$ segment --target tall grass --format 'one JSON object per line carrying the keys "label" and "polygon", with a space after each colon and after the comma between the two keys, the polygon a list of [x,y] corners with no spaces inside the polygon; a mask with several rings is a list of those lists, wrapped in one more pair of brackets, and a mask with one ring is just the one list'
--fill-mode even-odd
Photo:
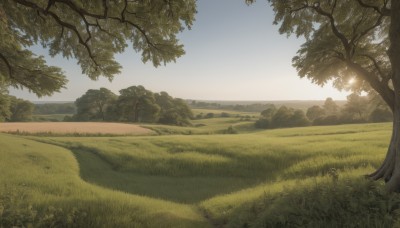
{"label": "tall grass", "polygon": [[[185,227],[193,226],[203,227],[208,225],[202,216],[198,214],[197,210],[191,206],[137,195],[133,195],[100,187],[83,181],[79,175],[79,166],[73,154],[69,151],[63,148],[7,135],[1,134],[0,147],[0,194],[3,198],[0,202],[0,212],[0,226],[22,225],[27,226],[31,223],[39,225],[48,220],[46,224],[53,223],[67,226],[90,227]],[[71,221],[63,221],[69,216],[71,217]],[[15,204],[20,206],[14,208]]]}

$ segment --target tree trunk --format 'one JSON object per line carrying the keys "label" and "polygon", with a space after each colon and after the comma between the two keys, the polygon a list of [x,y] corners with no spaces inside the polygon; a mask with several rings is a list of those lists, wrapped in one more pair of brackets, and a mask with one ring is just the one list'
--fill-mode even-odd
{"label": "tree trunk", "polygon": [[134,112],[133,110],[134,114],[133,112],[134,117],[133,118],[133,122],[138,122],[139,114],[139,101],[137,101],[139,100],[135,101],[134,106]]}
{"label": "tree trunk", "polygon": [[391,19],[389,33],[390,46],[388,52],[392,69],[392,79],[394,90],[393,120],[393,125],[392,136],[386,157],[381,167],[377,171],[370,175],[372,179],[376,180],[382,178],[388,183],[386,185],[389,192],[400,192],[400,121],[400,0],[391,0]]}
{"label": "tree trunk", "polygon": [[[400,189],[399,187],[398,190],[393,189],[395,181],[400,184],[400,176],[395,176],[395,172],[399,173],[400,169],[400,162],[396,162],[399,156],[400,150],[400,146],[399,142],[400,136],[399,132],[400,128],[400,110],[396,106],[394,114],[393,112],[394,119],[393,123],[392,134],[388,150],[384,161],[380,168],[373,173],[369,175],[373,180],[384,179],[387,184],[388,190],[393,191],[399,191]],[[396,167],[398,167],[396,172]]]}

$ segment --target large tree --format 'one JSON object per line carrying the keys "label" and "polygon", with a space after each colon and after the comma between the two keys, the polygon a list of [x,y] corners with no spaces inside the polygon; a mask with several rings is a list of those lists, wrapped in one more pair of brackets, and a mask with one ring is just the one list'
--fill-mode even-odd
{"label": "large tree", "polygon": [[184,125],[189,125],[189,119],[193,119],[193,114],[191,110],[185,101],[181,99],[172,97],[166,92],[155,93],[155,100],[157,104],[160,108],[160,113],[158,122],[163,124]]}
{"label": "large tree", "polygon": [[367,97],[365,96],[361,96],[355,93],[353,93],[348,96],[347,97],[347,102],[344,106],[342,112],[343,115],[348,116],[353,120],[366,121],[368,116],[369,101]]}
{"label": "large tree", "polygon": [[10,96],[10,111],[11,113],[7,121],[12,122],[20,122],[31,121],[32,119],[32,115],[34,108],[34,104],[27,100],[20,99],[13,96]]}
{"label": "large tree", "polygon": [[[307,77],[317,84],[322,85],[331,80],[336,87],[341,89],[347,88],[357,92],[375,90],[388,105],[393,112],[394,116],[392,136],[386,157],[381,167],[369,176],[373,179],[385,179],[388,191],[400,191],[400,46],[400,0],[394,0],[309,0],[268,0],[276,14],[274,23],[279,25],[281,33],[289,35],[303,36],[306,40],[293,59],[293,64],[297,69],[300,77]],[[254,0],[246,0],[250,4]]]}
{"label": "large tree", "polygon": [[156,66],[175,60],[184,53],[183,47],[175,36],[186,27],[190,27],[194,19],[196,0],[176,0],[172,1],[158,0],[137,1],[119,0],[1,0],[0,4],[0,83],[20,88],[25,88],[40,96],[49,95],[65,86],[67,81],[61,69],[47,65],[43,57],[37,56],[31,51],[26,49],[34,45],[40,45],[48,49],[51,56],[59,54],[67,58],[76,58],[84,74],[95,80],[100,76],[105,76],[111,80],[115,74],[119,74],[121,66],[114,60],[114,54],[123,52],[128,46],[141,53],[143,62],[150,61]]}
{"label": "large tree", "polygon": [[150,91],[139,85],[140,86],[133,86],[120,90],[120,95],[118,98],[116,106],[120,116],[120,120],[124,121],[137,122],[156,122],[158,118],[160,107],[156,104],[155,99],[154,93]]}
{"label": "large tree", "polygon": [[6,88],[5,87],[0,85],[0,122],[2,122],[9,118],[11,114],[10,109],[10,97]]}
{"label": "large tree", "polygon": [[99,120],[104,121],[110,119],[106,116],[106,112],[107,108],[111,106],[117,99],[117,95],[111,91],[105,88],[101,88],[98,90],[94,89],[90,89],[83,95],[76,100],[75,104],[77,108],[77,112],[74,116],[75,119],[80,121]]}

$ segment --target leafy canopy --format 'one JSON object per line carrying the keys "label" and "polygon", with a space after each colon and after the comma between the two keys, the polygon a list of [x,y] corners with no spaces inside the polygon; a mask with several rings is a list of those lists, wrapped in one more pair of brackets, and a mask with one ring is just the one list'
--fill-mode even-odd
{"label": "leafy canopy", "polygon": [[[280,26],[279,31],[283,34],[301,36],[307,39],[293,59],[293,65],[297,70],[300,77],[307,77],[317,84],[322,85],[326,84],[329,80],[333,80],[334,86],[339,89],[345,89],[357,92],[376,90],[389,105],[393,107],[394,95],[391,81],[393,77],[392,68],[387,51],[390,44],[389,30],[391,13],[390,0],[375,1],[371,0],[328,0],[324,1],[316,0],[268,0],[275,13],[274,23]],[[252,3],[252,0],[247,0],[246,3]]]}
{"label": "leafy canopy", "polygon": [[179,43],[176,35],[186,27],[190,28],[194,20],[194,15],[196,11],[196,0],[176,0],[172,1],[158,0],[134,1],[120,0],[4,0],[0,2],[0,80],[8,85],[20,88],[26,88],[39,96],[49,95],[65,86],[67,82],[64,74],[60,68],[48,66],[43,58],[32,53],[28,48],[38,44],[49,49],[50,56],[54,56],[60,54],[64,57],[77,59],[83,73],[94,79],[103,76],[111,80],[114,76],[120,72],[121,66],[115,61],[114,54],[123,52],[128,46],[141,53],[143,62],[151,62],[156,66],[170,62],[184,54],[183,45]]}

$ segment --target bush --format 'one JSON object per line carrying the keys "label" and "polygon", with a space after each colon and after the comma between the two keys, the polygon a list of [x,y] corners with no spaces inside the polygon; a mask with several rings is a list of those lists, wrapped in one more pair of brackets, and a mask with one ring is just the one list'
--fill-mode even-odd
{"label": "bush", "polygon": [[57,208],[52,206],[46,207],[35,207],[26,203],[25,198],[23,194],[10,193],[5,195],[0,196],[0,227],[89,227],[93,226],[93,222],[85,211],[75,208],[66,210],[61,208]]}
{"label": "bush", "polygon": [[214,113],[207,113],[204,118],[214,118]]}
{"label": "bush", "polygon": [[269,119],[263,118],[261,118],[255,122],[255,127],[261,129],[266,129],[271,128],[271,121]]}
{"label": "bush", "polygon": [[313,122],[313,125],[319,126],[324,125],[335,125],[340,124],[339,118],[335,115],[331,115],[329,116],[316,118]]}
{"label": "bush", "polygon": [[230,117],[230,114],[225,112],[222,112],[220,115],[220,117],[227,118],[225,117]]}
{"label": "bush", "polygon": [[236,134],[239,132],[235,129],[234,128],[232,125],[230,126],[225,130],[224,129],[223,134]]}
{"label": "bush", "polygon": [[389,109],[377,108],[370,114],[369,119],[372,122],[389,122],[393,120],[393,115],[391,111]]}

